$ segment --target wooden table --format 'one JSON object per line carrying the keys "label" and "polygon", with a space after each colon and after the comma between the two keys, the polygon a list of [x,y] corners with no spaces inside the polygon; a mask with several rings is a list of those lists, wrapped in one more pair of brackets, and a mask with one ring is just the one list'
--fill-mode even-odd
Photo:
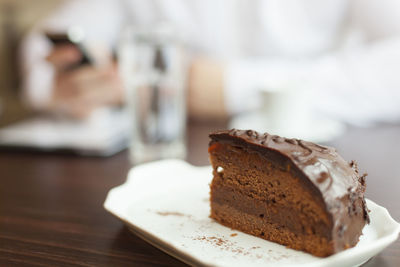
{"label": "wooden table", "polygon": [[[107,193],[111,188],[124,182],[130,165],[126,151],[109,158],[87,158],[58,154],[43,154],[31,152],[2,152],[0,154],[0,266],[67,266],[71,265],[90,266],[180,266],[184,264],[148,244],[134,235],[118,220],[106,212],[102,206]],[[347,160],[357,159],[362,170],[369,171],[367,197],[388,208],[395,220],[400,221],[400,142],[397,141],[400,135],[400,126],[383,126],[375,129],[352,129],[333,143]],[[206,149],[208,141],[207,135],[210,130],[224,127],[222,124],[198,123],[192,122],[189,126],[188,142],[189,150],[188,161],[196,165],[204,165],[208,162]],[[400,266],[400,241],[398,241],[368,262],[365,266]]]}

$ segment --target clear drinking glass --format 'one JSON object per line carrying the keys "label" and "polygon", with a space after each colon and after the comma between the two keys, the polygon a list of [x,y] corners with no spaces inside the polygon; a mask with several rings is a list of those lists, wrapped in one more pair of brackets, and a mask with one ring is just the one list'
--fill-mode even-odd
{"label": "clear drinking glass", "polygon": [[147,29],[132,27],[126,28],[123,33],[118,51],[120,73],[126,90],[128,108],[132,118],[130,153],[131,159],[134,164],[165,158],[185,158],[186,154],[185,138],[186,126],[186,104],[185,85],[186,71],[182,46],[170,25],[162,24]]}

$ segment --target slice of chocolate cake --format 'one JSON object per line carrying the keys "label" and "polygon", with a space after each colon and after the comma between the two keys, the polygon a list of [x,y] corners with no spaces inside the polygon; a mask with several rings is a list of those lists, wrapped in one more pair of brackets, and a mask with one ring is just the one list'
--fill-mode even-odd
{"label": "slice of chocolate cake", "polygon": [[338,155],[335,149],[296,139],[287,139],[275,135],[263,134],[253,131],[229,130],[210,134],[209,154],[214,176],[211,185],[211,218],[226,226],[299,250],[305,251],[317,256],[324,257],[357,245],[364,226],[369,220],[364,196],[365,188],[365,175],[359,175],[355,162],[348,163]]}

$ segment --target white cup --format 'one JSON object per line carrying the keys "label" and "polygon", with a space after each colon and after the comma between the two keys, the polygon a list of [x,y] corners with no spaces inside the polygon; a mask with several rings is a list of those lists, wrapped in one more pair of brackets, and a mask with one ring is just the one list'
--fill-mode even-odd
{"label": "white cup", "polygon": [[311,109],[311,102],[309,90],[301,86],[289,85],[284,87],[266,88],[261,89],[262,106],[261,110],[261,114],[263,118],[264,127],[274,132],[291,132],[297,129],[302,129],[311,125],[312,114]]}

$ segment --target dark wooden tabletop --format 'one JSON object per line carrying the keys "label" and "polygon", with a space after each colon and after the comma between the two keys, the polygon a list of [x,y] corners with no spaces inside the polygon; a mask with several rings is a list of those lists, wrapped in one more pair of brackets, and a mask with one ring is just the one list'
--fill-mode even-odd
{"label": "dark wooden tabletop", "polygon": [[[30,152],[4,152],[0,153],[0,266],[68,266],[72,265],[89,266],[179,266],[184,264],[150,245],[131,233],[121,222],[106,212],[102,207],[107,193],[111,188],[124,182],[130,165],[126,151],[109,158],[78,157],[64,154],[45,154]],[[387,208],[396,220],[400,222],[400,144],[397,140],[400,135],[400,126],[383,126],[370,129],[352,129],[332,143],[346,160],[357,159],[361,169],[369,173],[368,180],[367,197]],[[208,131],[225,126],[218,124],[191,122],[188,131],[189,162],[196,165],[204,165],[208,163],[207,155]],[[400,266],[400,240],[395,243],[365,264],[365,266]]]}

